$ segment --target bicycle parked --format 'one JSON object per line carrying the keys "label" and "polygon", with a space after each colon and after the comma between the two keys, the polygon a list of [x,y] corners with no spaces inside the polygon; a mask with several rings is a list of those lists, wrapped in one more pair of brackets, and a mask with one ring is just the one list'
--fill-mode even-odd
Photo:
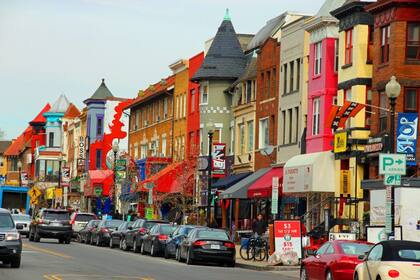
{"label": "bicycle parked", "polygon": [[250,237],[245,243],[241,245],[240,252],[240,254],[241,258],[245,260],[262,261],[266,259],[268,255],[268,250],[267,241],[264,239],[260,237]]}

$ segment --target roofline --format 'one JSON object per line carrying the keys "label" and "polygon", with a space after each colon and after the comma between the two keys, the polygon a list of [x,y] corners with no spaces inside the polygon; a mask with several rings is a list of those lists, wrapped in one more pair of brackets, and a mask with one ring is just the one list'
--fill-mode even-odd
{"label": "roofline", "polygon": [[373,14],[375,14],[390,7],[396,6],[399,5],[406,5],[410,4],[415,6],[420,7],[420,3],[412,0],[383,0],[385,1],[374,2],[369,5],[366,6],[365,10]]}
{"label": "roofline", "polygon": [[192,82],[209,81],[216,81],[231,80],[235,81],[240,77],[215,77],[209,76],[211,77],[194,77],[189,80]]}
{"label": "roofline", "polygon": [[344,17],[349,13],[354,10],[358,10],[356,9],[359,8],[361,9],[361,12],[366,12],[364,8],[364,7],[369,5],[373,3],[372,2],[360,1],[354,1],[356,2],[351,2],[346,5],[340,7],[334,10],[330,11],[330,14],[334,17],[338,19],[340,19]]}
{"label": "roofline", "polygon": [[148,96],[144,97],[144,98],[130,104],[123,109],[127,110],[125,109],[130,109],[148,101],[156,97],[158,97],[164,94],[168,94],[169,95],[172,90],[173,89],[168,89],[160,91],[159,91]]}
{"label": "roofline", "polygon": [[331,16],[327,17],[323,16],[319,17],[316,17],[309,19],[307,23],[305,23],[303,27],[306,31],[310,32],[315,29],[322,27],[326,25],[333,24],[337,24],[340,22],[335,17]]}

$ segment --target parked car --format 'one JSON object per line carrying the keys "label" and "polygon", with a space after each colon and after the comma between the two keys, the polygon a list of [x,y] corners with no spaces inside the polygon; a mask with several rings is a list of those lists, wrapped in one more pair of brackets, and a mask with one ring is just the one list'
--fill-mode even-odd
{"label": "parked car", "polygon": [[90,244],[92,231],[97,227],[101,220],[92,220],[88,222],[83,229],[79,231],[78,236],[78,241],[82,243]]}
{"label": "parked car", "polygon": [[225,230],[208,228],[195,228],[188,235],[181,243],[176,253],[178,262],[179,261],[185,260],[187,264],[192,264],[196,261],[207,261],[227,264],[229,266],[235,266],[236,251],[235,244],[229,239],[229,235]]}
{"label": "parked car", "polygon": [[12,268],[19,268],[21,263],[22,241],[18,230],[22,230],[22,225],[16,225],[16,226],[10,213],[7,209],[0,208],[0,256],[0,260],[5,264],[10,264]]}
{"label": "parked car", "polygon": [[358,256],[369,251],[373,245],[369,243],[360,241],[336,240],[334,241],[326,242],[316,251],[310,256],[302,260],[300,275],[301,279],[307,280],[318,279],[325,279],[330,280],[335,279],[352,280],[355,267],[362,261],[358,259]]}
{"label": "parked car", "polygon": [[29,235],[29,229],[31,221],[31,219],[29,215],[23,214],[12,214],[12,217],[16,226],[22,225],[22,229],[18,230],[21,235],[25,235],[27,238]]}
{"label": "parked car", "polygon": [[96,215],[92,213],[87,213],[75,212],[71,215],[70,222],[70,223],[72,226],[73,232],[75,237],[81,230],[82,230],[89,221],[97,219]]}
{"label": "parked car", "polygon": [[59,243],[63,243],[70,244],[73,233],[72,228],[70,224],[70,216],[68,210],[56,209],[41,209],[35,216],[30,225],[29,238],[30,241],[40,242],[41,238],[54,238],[59,240]]}
{"label": "parked car", "polygon": [[131,222],[125,222],[120,225],[117,230],[111,233],[110,243],[109,244],[110,248],[114,248],[115,246],[119,246],[120,249],[123,249],[123,246],[122,241],[124,238],[129,226],[132,226],[133,222],[129,221]]}
{"label": "parked car", "polygon": [[135,221],[133,225],[130,227],[126,234],[125,240],[127,248],[133,248],[133,251],[137,253],[140,252],[141,245],[143,236],[156,224],[159,223],[165,223],[167,224],[168,222],[161,220],[150,220],[140,219]]}
{"label": "parked car", "polygon": [[108,244],[112,232],[118,229],[118,227],[124,222],[121,220],[102,220],[94,230],[92,230],[91,239],[91,244],[93,244],[97,246],[101,246],[104,244]]}
{"label": "parked car", "polygon": [[380,280],[397,279],[405,280],[412,279],[420,279],[420,242],[391,240],[379,242],[371,249],[368,254],[362,255],[359,258],[364,260],[356,268],[354,274],[354,280],[373,280],[382,279]]}
{"label": "parked car", "polygon": [[164,257],[167,258],[175,257],[175,254],[178,247],[181,242],[185,239],[188,234],[192,229],[196,228],[196,226],[188,225],[181,225],[176,228],[176,230],[171,234],[170,234],[168,239],[164,247]]}
{"label": "parked car", "polygon": [[158,223],[153,226],[148,233],[143,236],[140,250],[141,254],[150,253],[151,256],[157,256],[161,255],[164,251],[165,246],[166,242],[171,234],[175,231],[177,227],[170,224],[164,224]]}

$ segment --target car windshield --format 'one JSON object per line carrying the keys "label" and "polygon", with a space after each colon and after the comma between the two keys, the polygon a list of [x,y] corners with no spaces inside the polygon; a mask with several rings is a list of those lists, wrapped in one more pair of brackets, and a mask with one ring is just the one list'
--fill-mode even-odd
{"label": "car windshield", "polygon": [[75,221],[82,222],[88,222],[94,219],[95,217],[93,215],[89,214],[77,214],[76,217]]}
{"label": "car windshield", "polygon": [[192,227],[183,227],[178,233],[179,234],[186,235],[190,234],[188,233],[194,228]]}
{"label": "car windshield", "polygon": [[49,220],[69,220],[69,214],[68,212],[60,211],[62,212],[56,211],[45,211],[43,215],[43,218]]}
{"label": "car windshield", "polygon": [[14,221],[30,221],[30,216],[28,215],[19,215],[13,214],[12,217]]}
{"label": "car windshield", "polygon": [[118,225],[122,225],[120,224],[124,222],[121,220],[108,220],[110,221],[106,221],[104,225],[105,227],[110,228],[115,228],[120,226]]}
{"label": "car windshield", "polygon": [[152,227],[158,223],[159,222],[153,221],[146,221],[143,227],[148,228],[146,229],[151,229]]}
{"label": "car windshield", "polygon": [[344,243],[340,243],[340,246],[344,253],[344,254],[349,255],[362,255],[369,251],[372,247],[373,245],[361,243],[357,243],[348,242]]}
{"label": "car windshield", "polygon": [[162,225],[159,230],[160,233],[163,234],[167,235],[171,234],[175,231],[176,227],[177,226],[166,225]]}
{"label": "car windshield", "polygon": [[215,231],[201,230],[199,231],[198,232],[198,238],[203,239],[208,239],[225,240],[229,240],[229,238],[226,232],[222,231]]}
{"label": "car windshield", "polygon": [[13,228],[14,226],[14,224],[12,218],[10,214],[0,214],[0,228]]}
{"label": "car windshield", "polygon": [[88,225],[89,227],[93,227],[98,225],[100,221],[98,220],[93,220],[89,222]]}
{"label": "car windshield", "polygon": [[398,251],[398,255],[401,259],[405,261],[420,262],[420,250],[412,249],[403,249]]}

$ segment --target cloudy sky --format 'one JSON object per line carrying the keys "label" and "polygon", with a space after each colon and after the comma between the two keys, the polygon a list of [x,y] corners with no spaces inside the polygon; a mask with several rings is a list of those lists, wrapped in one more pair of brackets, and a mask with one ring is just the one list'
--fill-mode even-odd
{"label": "cloudy sky", "polygon": [[229,8],[233,23],[237,32],[244,33],[255,33],[268,20],[287,10],[315,14],[325,0],[128,0],[1,0],[0,13],[0,129],[4,131],[8,139],[17,137],[47,102],[53,103],[62,92],[81,109],[83,100],[90,96],[100,84],[100,79],[105,78],[108,86],[114,95],[122,97],[134,97],[138,91],[170,74],[168,65],[180,58],[188,58],[203,50],[204,41],[214,35],[224,15],[225,9]]}

